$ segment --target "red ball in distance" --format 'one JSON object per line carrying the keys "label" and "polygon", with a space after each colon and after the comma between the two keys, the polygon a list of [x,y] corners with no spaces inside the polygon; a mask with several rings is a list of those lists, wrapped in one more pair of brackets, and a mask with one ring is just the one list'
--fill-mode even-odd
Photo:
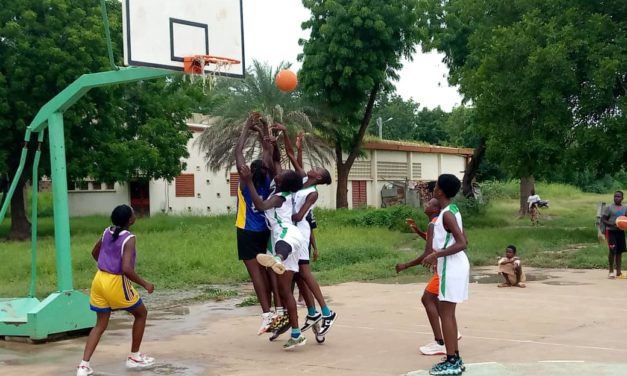
{"label": "red ball in distance", "polygon": [[275,78],[275,84],[280,91],[287,92],[291,92],[297,87],[298,83],[297,75],[289,69],[285,69],[280,71],[279,71]]}

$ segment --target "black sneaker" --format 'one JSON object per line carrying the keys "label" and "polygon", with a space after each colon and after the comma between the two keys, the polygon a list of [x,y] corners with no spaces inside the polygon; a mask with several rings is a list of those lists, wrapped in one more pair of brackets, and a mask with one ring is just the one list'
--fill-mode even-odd
{"label": "black sneaker", "polygon": [[326,316],[322,316],[321,321],[320,330],[318,334],[320,336],[324,336],[329,331],[331,327],[334,323],[337,317],[337,314],[333,311],[330,315]]}
{"label": "black sneaker", "polygon": [[313,316],[308,315],[307,314],[305,323],[301,329],[301,333],[309,329],[315,325],[317,323],[322,320],[322,316],[321,313],[317,313],[317,314]]}

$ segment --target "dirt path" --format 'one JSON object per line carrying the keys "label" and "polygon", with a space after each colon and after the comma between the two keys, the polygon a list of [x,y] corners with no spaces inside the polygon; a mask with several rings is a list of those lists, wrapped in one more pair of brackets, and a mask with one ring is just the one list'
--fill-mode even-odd
{"label": "dirt path", "polygon": [[[287,374],[362,375],[422,375],[438,358],[418,355],[418,347],[433,339],[419,299],[425,284],[385,284],[347,283],[323,289],[340,318],[323,345],[316,345],[312,333],[306,333],[308,344],[289,353],[280,349],[285,338],[271,344],[265,336],[255,336],[259,321],[257,307],[235,308],[235,300],[180,307],[153,313],[142,349],[159,359],[159,366],[140,373],[144,375],[267,375]],[[526,289],[513,288],[497,289],[489,277],[476,279],[485,283],[471,283],[470,301],[458,307],[458,319],[463,337],[459,347],[469,370],[464,375],[615,375],[624,373],[627,357],[625,318],[627,314],[627,281],[606,279],[606,272],[599,270],[550,270],[528,269],[532,280]],[[41,345],[0,342],[0,367],[2,375],[72,375],[83,350],[84,337]],[[117,316],[91,362],[98,375],[115,375],[128,374],[122,365],[129,345],[130,320],[123,316]],[[490,274],[492,269],[474,268],[475,274]]]}

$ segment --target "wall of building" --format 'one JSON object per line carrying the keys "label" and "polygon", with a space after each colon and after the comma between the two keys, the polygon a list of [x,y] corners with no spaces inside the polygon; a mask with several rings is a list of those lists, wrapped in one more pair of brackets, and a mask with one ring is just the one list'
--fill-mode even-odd
{"label": "wall of building", "polygon": [[[367,146],[362,156],[356,160],[349,176],[348,193],[349,208],[352,208],[355,195],[361,199],[365,188],[365,205],[373,207],[382,207],[381,189],[393,182],[403,184],[407,181],[427,181],[436,180],[441,173],[451,173],[462,179],[468,150],[455,155],[451,148],[419,147],[408,144],[400,144],[399,150],[381,150],[398,145],[381,143],[376,150]],[[193,186],[186,185],[186,198],[177,193],[177,181],[154,180],[149,183],[150,207],[150,214],[169,213],[174,214],[211,215],[235,213],[236,207],[236,180],[231,185],[231,178],[236,171],[234,167],[228,171],[211,172],[206,167],[203,155],[194,143],[202,130],[198,127],[194,127],[193,138],[188,142],[189,158],[182,161],[186,166],[182,174],[187,175],[189,184],[192,180],[189,175],[193,175]],[[86,191],[70,191],[70,213],[74,216],[101,214],[108,215],[114,205],[130,202],[129,190],[126,185],[116,184],[114,190]],[[331,185],[318,187],[319,195],[317,206],[324,208],[336,208],[337,175],[334,163],[326,167],[334,178]],[[305,170],[312,168],[306,161]],[[360,192],[353,192],[354,188]]]}
{"label": "wall of building", "polygon": [[105,189],[94,190],[94,183],[89,182],[88,185],[83,187],[88,189],[77,189],[69,191],[69,211],[71,216],[106,215],[110,215],[114,207],[121,204],[129,204],[130,200],[128,186],[124,184],[115,183],[112,189],[107,189],[105,184],[101,187]]}

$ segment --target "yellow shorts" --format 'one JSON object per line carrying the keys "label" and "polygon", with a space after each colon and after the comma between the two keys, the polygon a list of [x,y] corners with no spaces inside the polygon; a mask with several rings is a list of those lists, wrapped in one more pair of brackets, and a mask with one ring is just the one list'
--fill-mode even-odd
{"label": "yellow shorts", "polygon": [[92,282],[90,294],[90,307],[92,311],[99,312],[109,312],[117,310],[124,310],[131,311],[142,305],[142,300],[129,279],[122,275],[111,274],[100,270],[98,270]]}

